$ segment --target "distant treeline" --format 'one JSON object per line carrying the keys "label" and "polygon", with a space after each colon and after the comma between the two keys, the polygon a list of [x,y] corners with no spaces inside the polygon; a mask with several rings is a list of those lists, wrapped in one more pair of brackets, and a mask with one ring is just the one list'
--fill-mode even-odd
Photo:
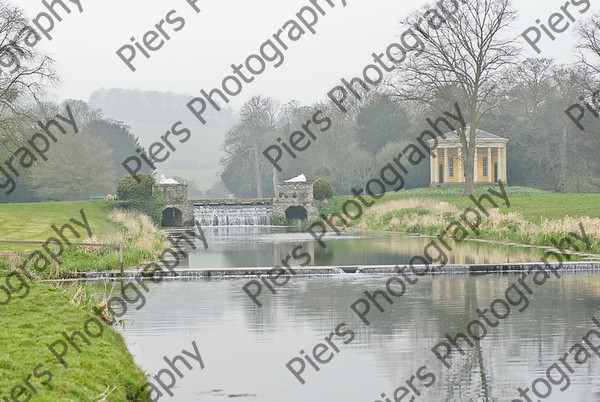
{"label": "distant treeline", "polygon": [[[309,107],[290,102],[282,106],[277,100],[260,96],[252,98],[243,106],[238,123],[228,132],[223,147],[226,154],[222,161],[222,178],[229,191],[240,197],[274,196],[274,183],[304,173],[311,179],[326,177],[333,182],[337,194],[349,194],[352,188],[362,186],[406,147],[423,130],[428,128],[426,118],[436,119],[446,110],[453,110],[447,102],[447,94],[439,99],[438,107],[424,107],[422,103],[402,101],[384,84],[375,91],[363,92],[363,100],[345,101],[349,111],[343,115],[330,101],[318,102]],[[527,60],[506,70],[495,106],[479,123],[479,128],[509,139],[507,155],[509,184],[562,192],[600,192],[600,122],[589,112],[582,122],[586,129],[582,132],[565,113],[566,109],[589,91],[589,75],[575,66],[557,66],[552,60],[539,58]],[[272,144],[289,143],[292,133],[303,130],[302,125],[312,118],[317,111],[331,119],[331,127],[321,134],[318,124],[312,126],[317,137],[305,151],[298,152],[295,159],[285,152],[281,159],[282,172],[278,172],[261,153]],[[405,189],[429,186],[429,163],[421,163],[405,176]],[[462,99],[458,96],[455,101],[462,105]]]}
{"label": "distant treeline", "polygon": [[[20,169],[15,191],[7,195],[5,190],[0,190],[0,203],[30,202],[41,201],[84,200],[94,196],[104,196],[115,193],[118,181],[125,177],[126,173],[121,164],[128,156],[136,155],[136,151],[141,148],[138,140],[123,123],[104,117],[102,112],[91,107],[86,102],[67,100],[62,105],[45,103],[41,108],[35,108],[29,111],[27,119],[19,119],[20,124],[12,127],[11,136],[4,141],[0,150],[0,161],[8,160],[20,147],[29,145],[27,142],[40,128],[36,121],[46,122],[57,113],[63,113],[67,104],[71,110],[78,127],[78,133],[68,129],[64,135],[54,126],[49,126],[57,140],[56,145],[49,148],[45,155],[46,161],[39,158],[28,170]],[[150,173],[150,168],[143,168],[141,173]]]}

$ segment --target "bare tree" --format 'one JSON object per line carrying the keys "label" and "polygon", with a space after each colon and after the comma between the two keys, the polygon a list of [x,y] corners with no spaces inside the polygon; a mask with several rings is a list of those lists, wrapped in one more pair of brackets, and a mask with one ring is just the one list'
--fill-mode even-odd
{"label": "bare tree", "polygon": [[[226,154],[221,163],[226,169],[234,169],[229,176],[246,176],[250,171],[253,173],[256,191],[256,197],[263,198],[263,185],[262,178],[268,162],[262,157],[262,153],[268,141],[275,141],[276,135],[275,124],[279,103],[271,98],[259,95],[251,97],[242,107],[240,113],[240,120],[237,125],[227,132],[223,147]],[[223,179],[226,183],[233,181]]]}
{"label": "bare tree", "polygon": [[241,110],[242,120],[242,124],[247,128],[246,132],[251,142],[254,162],[255,176],[257,191],[257,198],[263,198],[262,179],[262,168],[261,163],[264,140],[267,134],[274,131],[276,116],[279,106],[278,102],[268,97],[258,95],[251,98],[244,104]]}
{"label": "bare tree", "polygon": [[599,66],[595,62],[590,62],[586,55],[587,53],[600,58],[600,14],[596,14],[588,20],[577,25],[576,32],[579,38],[577,49],[580,49],[580,57],[583,63],[597,72],[600,72]]}
{"label": "bare tree", "polygon": [[437,17],[433,17],[431,12],[427,10],[430,20],[423,20],[423,12],[412,14],[402,22],[408,28],[406,36],[413,34],[413,39],[422,46],[408,54],[405,61],[398,66],[397,79],[391,83],[395,95],[404,100],[425,104],[441,111],[449,111],[448,106],[458,102],[461,106],[468,129],[460,127],[457,132],[463,151],[463,161],[465,168],[465,183],[464,194],[469,197],[473,192],[475,144],[476,132],[483,117],[500,103],[499,91],[503,69],[512,63],[518,52],[513,38],[503,38],[502,34],[516,18],[516,13],[512,8],[510,0],[461,0],[457,10],[453,15],[438,12]]}
{"label": "bare tree", "polygon": [[508,72],[506,79],[510,88],[509,96],[512,104],[525,112],[529,122],[536,124],[535,119],[539,114],[539,107],[546,103],[553,93],[552,76],[555,68],[553,59],[545,58],[529,58],[520,63]]}
{"label": "bare tree", "polygon": [[58,82],[57,76],[52,68],[53,60],[34,48],[41,39],[38,33],[29,26],[29,22],[22,10],[5,2],[0,0],[0,135],[1,143],[6,145],[8,140],[17,140],[16,129],[21,124],[33,116],[32,100],[38,106],[42,105],[40,97],[45,86]]}
{"label": "bare tree", "polygon": [[[277,132],[270,136],[274,139],[278,137],[287,139],[293,131],[294,132],[301,123],[300,121],[305,117],[307,108],[301,106],[299,101],[292,100],[280,107],[277,118]],[[272,168],[272,173],[274,192],[275,199],[279,197],[279,172],[273,163]]]}

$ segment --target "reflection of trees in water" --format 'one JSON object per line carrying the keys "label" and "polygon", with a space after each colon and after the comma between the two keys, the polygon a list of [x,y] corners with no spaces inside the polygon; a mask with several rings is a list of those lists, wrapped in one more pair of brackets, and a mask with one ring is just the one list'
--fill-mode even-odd
{"label": "reflection of trees in water", "polygon": [[[281,264],[281,260],[287,257],[295,247],[302,245],[302,252],[308,252],[311,256],[311,265],[385,265],[406,264],[415,256],[423,256],[425,247],[434,239],[426,237],[409,237],[386,234],[364,238],[340,237],[334,236],[326,238],[327,249],[323,249],[315,243],[311,236],[305,233],[280,233],[284,229],[257,227],[208,227],[205,233],[210,244],[209,251],[201,250],[203,267],[215,262],[220,266],[234,267],[249,266],[270,267]],[[448,240],[452,249],[449,253],[445,248],[441,247],[448,256],[448,262],[461,264],[474,263],[496,263],[516,261],[539,261],[543,255],[542,249],[506,246],[480,242],[468,242],[454,243]],[[437,257],[437,251],[431,250],[433,259]],[[197,259],[198,255],[193,255],[191,260]]]}
{"label": "reflection of trees in water", "polygon": [[329,247],[325,249],[319,247],[315,252],[313,261],[315,265],[322,266],[333,265],[334,263],[335,252],[333,247]]}
{"label": "reflection of trees in water", "polygon": [[[538,261],[544,256],[543,249],[524,247],[519,247],[483,242],[466,241],[458,243],[446,238],[447,243],[451,248],[450,252],[444,246],[439,246],[447,255],[449,264],[472,264],[516,262]],[[423,255],[425,247],[434,239],[426,237],[412,237],[408,238],[399,236],[385,236],[373,241],[369,242],[369,247],[374,250],[391,255],[396,255],[406,257],[402,260],[408,261],[413,257],[419,255]],[[436,252],[432,251],[432,257],[437,258]],[[438,240],[436,243],[440,244]]]}
{"label": "reflection of trees in water", "polygon": [[[311,257],[310,265],[314,265],[315,255],[315,245],[308,234],[302,233],[296,234],[297,237],[286,237],[276,238],[272,228],[256,227],[221,227],[219,228],[212,228],[211,237],[221,241],[213,245],[211,251],[217,254],[223,259],[225,267],[272,267],[281,265],[281,261],[291,255],[293,249],[301,245],[303,247],[297,254],[308,253]],[[298,266],[299,262],[291,258],[288,262],[293,266]],[[240,241],[240,236],[248,241]],[[226,241],[231,236],[233,241]],[[262,240],[260,235],[265,236]]]}
{"label": "reflection of trees in water", "polygon": [[[486,401],[490,396],[490,382],[486,374],[486,369],[483,356],[481,340],[471,339],[474,345],[470,347],[465,343],[464,347],[465,353],[457,364],[453,364],[446,376],[448,385],[461,384],[467,385],[466,395],[458,395],[461,397],[476,397],[485,398]],[[477,309],[485,310],[488,307],[479,305],[479,300],[477,285],[476,281],[467,281],[467,291],[462,294],[465,300],[466,313],[461,332],[467,335],[466,330],[467,326],[470,321],[478,319]],[[456,398],[454,390],[446,388],[446,394],[448,398]],[[482,335],[482,331],[477,325],[473,335],[479,339]],[[494,328],[487,328],[488,335]]]}
{"label": "reflection of trees in water", "polygon": [[[391,307],[382,297],[377,298],[386,311],[381,314],[373,304],[368,318],[372,323],[367,328],[351,311],[350,306],[366,290],[373,292],[378,289],[384,289],[387,276],[375,276],[364,278],[343,275],[325,278],[292,278],[279,297],[274,297],[264,288],[264,306],[258,310],[244,294],[240,296],[249,326],[260,333],[261,329],[277,324],[278,316],[291,316],[299,325],[307,327],[324,337],[340,323],[345,321],[357,334],[355,341],[342,349],[368,348],[377,361],[379,373],[365,373],[365,378],[376,374],[388,377],[399,386],[425,364],[437,374],[436,386],[429,390],[420,390],[429,398],[438,399],[517,397],[516,387],[530,385],[525,378],[534,378],[560,357],[592,327],[591,319],[594,314],[600,314],[600,275],[569,275],[561,280],[550,280],[541,287],[532,286],[534,294],[529,297],[529,308],[522,313],[511,305],[511,315],[495,328],[488,328],[488,335],[481,341],[474,341],[476,347],[466,347],[467,352],[464,356],[457,352],[452,353],[452,367],[447,370],[429,350],[448,334],[455,336],[458,332],[465,333],[469,322],[479,317],[475,309],[487,309],[495,298],[504,298],[505,289],[517,280],[518,276],[494,275],[482,276],[454,276],[448,275],[422,278],[417,284],[408,287],[404,296],[395,300]],[[599,361],[575,368],[579,380],[600,386],[599,378],[593,372],[600,364],[600,358],[594,357]]]}

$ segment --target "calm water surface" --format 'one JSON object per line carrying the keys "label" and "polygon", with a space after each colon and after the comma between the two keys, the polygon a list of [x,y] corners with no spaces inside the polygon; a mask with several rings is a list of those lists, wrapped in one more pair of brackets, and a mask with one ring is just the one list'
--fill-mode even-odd
{"label": "calm water surface", "polygon": [[[429,350],[448,333],[454,334],[465,329],[468,322],[476,317],[475,308],[486,309],[495,298],[502,297],[507,286],[516,280],[517,276],[439,276],[423,278],[382,314],[374,308],[368,317],[372,322],[368,327],[358,319],[349,307],[366,290],[372,291],[385,285],[386,277],[364,277],[351,274],[316,278],[296,278],[259,308],[242,292],[243,280],[197,281],[176,281],[151,284],[144,308],[139,311],[131,309],[125,317],[125,324],[121,331],[137,363],[147,372],[155,375],[164,365],[163,356],[173,356],[183,349],[191,350],[191,341],[196,340],[206,366],[204,370],[197,368],[178,381],[175,391],[177,401],[210,401],[229,400],[228,395],[247,395],[235,400],[280,401],[377,401],[382,393],[390,394],[425,364],[437,377],[435,384],[418,399],[423,401],[470,400],[486,397],[508,400],[518,397],[516,387],[527,387],[592,327],[591,316],[600,317],[600,280],[598,276],[574,275],[548,282],[531,296],[529,308],[523,313],[516,312],[502,322],[475,348],[470,348],[465,356],[455,354],[452,368],[448,371]],[[317,373],[307,366],[304,385],[300,385],[284,365],[302,350],[309,351],[343,321],[357,334],[350,344],[340,346],[340,352]],[[563,401],[591,401],[600,399],[600,357],[594,357],[570,374],[571,386],[563,393],[556,389],[548,400]]]}
{"label": "calm water surface", "polygon": [[[430,350],[449,333],[464,332],[468,323],[477,317],[476,309],[486,309],[494,299],[504,298],[506,288],[520,277],[513,275],[460,276],[444,275],[421,278],[391,305],[382,300],[383,313],[373,307],[367,318],[372,322],[367,327],[349,307],[366,292],[384,288],[388,277],[357,274],[341,274],[325,277],[294,278],[274,295],[266,294],[260,309],[241,290],[248,279],[173,281],[166,280],[159,284],[147,283],[146,305],[138,311],[130,307],[120,329],[137,363],[152,376],[165,367],[164,356],[173,357],[184,349],[190,351],[195,340],[205,363],[205,369],[183,370],[184,379],[177,379],[174,401],[346,401],[385,402],[382,392],[392,401],[394,390],[403,385],[424,365],[435,375],[435,383],[427,389],[418,381],[413,381],[421,394],[415,401],[512,400],[518,398],[517,387],[528,387],[591,328],[593,315],[600,318],[600,275],[567,275],[560,279],[550,279],[528,296],[529,307],[522,313],[516,309],[481,341],[461,355],[453,353],[452,368],[446,369]],[[271,266],[299,241],[311,244],[301,233],[274,234],[279,229],[235,228],[214,228],[206,231],[210,249],[190,254],[189,265],[193,267]],[[428,240],[421,238],[405,239],[395,236],[379,236],[370,240],[351,238],[329,240],[328,255],[314,248],[315,265],[335,264],[400,263],[419,252]],[[348,345],[334,337],[341,350],[317,372],[308,363],[304,374],[306,384],[301,385],[284,365],[303,351],[308,353],[342,322],[356,334]],[[591,401],[600,399],[600,357],[594,355],[584,365],[575,365],[575,373],[568,373],[569,387],[562,393],[555,384],[551,397],[542,400],[561,401]],[[538,250],[499,247],[475,243],[464,245],[464,256],[456,254],[455,259],[496,262],[514,258],[534,258]]]}
{"label": "calm water surface", "polygon": [[[281,264],[281,259],[290,254],[294,247],[302,244],[303,250],[311,253],[312,265],[320,266],[327,265],[385,265],[406,264],[415,256],[422,256],[424,248],[433,239],[422,236],[409,236],[397,234],[352,233],[340,236],[334,234],[325,236],[326,249],[321,248],[311,235],[296,228],[248,226],[249,227],[208,227],[203,229],[210,248],[191,252],[188,259],[182,262],[181,267],[203,268],[250,267],[271,267]],[[448,254],[449,263],[489,263],[539,261],[543,254],[542,250],[536,248],[508,246],[478,242],[465,242],[457,243],[447,240],[452,249]]]}

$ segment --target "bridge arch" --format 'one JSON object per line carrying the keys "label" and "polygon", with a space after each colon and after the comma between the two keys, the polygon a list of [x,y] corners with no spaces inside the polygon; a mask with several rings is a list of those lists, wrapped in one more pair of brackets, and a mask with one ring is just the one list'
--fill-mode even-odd
{"label": "bridge arch", "polygon": [[161,227],[183,227],[184,225],[183,212],[179,208],[173,207],[168,207],[163,210],[162,215],[161,223]]}
{"label": "bridge arch", "polygon": [[287,220],[294,219],[308,219],[308,213],[307,209],[302,206],[298,205],[294,205],[289,207],[285,210],[285,217]]}

